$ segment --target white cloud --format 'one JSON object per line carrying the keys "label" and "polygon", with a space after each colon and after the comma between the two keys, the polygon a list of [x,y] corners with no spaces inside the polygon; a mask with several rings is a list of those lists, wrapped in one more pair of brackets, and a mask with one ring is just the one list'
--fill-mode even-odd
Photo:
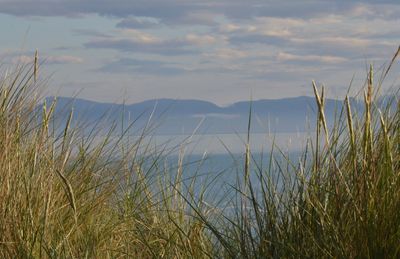
{"label": "white cloud", "polygon": [[203,35],[191,34],[187,34],[185,38],[187,41],[193,44],[200,45],[207,45],[214,44],[217,42],[217,38],[213,36],[209,35]]}
{"label": "white cloud", "polygon": [[291,38],[290,40],[295,43],[303,44],[307,44],[311,43],[316,44],[316,43],[333,45],[347,47],[366,47],[375,43],[373,40],[368,39],[351,37],[341,36],[328,36],[330,37],[326,37],[304,38]]}
{"label": "white cloud", "polygon": [[265,29],[261,31],[261,35],[273,37],[288,38],[292,36],[293,35],[289,30],[285,29],[281,30],[277,29]]}
{"label": "white cloud", "polygon": [[159,38],[155,36],[145,32],[134,29],[122,29],[124,30],[120,30],[122,36],[118,37],[119,36],[115,37],[112,38],[116,40],[121,39],[127,39],[132,40],[139,43],[148,44],[153,44],[160,43],[162,40]]}
{"label": "white cloud", "polygon": [[372,6],[367,5],[363,4],[358,4],[360,5],[357,5],[353,8],[349,10],[349,14],[354,17],[355,16],[374,16],[375,14],[375,12]]}
{"label": "white cloud", "polygon": [[229,33],[233,32],[238,31],[241,29],[241,26],[231,23],[226,23],[228,24],[224,24],[220,25],[220,31],[225,33]]}
{"label": "white cloud", "polygon": [[20,55],[22,56],[18,56],[11,59],[11,63],[14,64],[24,64],[33,62],[34,59],[33,56],[32,56]]}
{"label": "white cloud", "polygon": [[342,57],[333,56],[329,56],[309,55],[300,56],[302,55],[296,55],[284,52],[280,52],[277,56],[277,60],[280,61],[302,61],[313,62],[332,63],[330,64],[341,63],[347,61],[347,59]]}
{"label": "white cloud", "polygon": [[221,49],[217,49],[215,52],[211,53],[206,53],[205,56],[209,58],[218,59],[234,59],[247,57],[248,55],[246,52],[238,49],[226,48],[219,48]]}
{"label": "white cloud", "polygon": [[291,28],[300,27],[304,26],[307,22],[306,20],[298,18],[290,18],[284,17],[286,18],[278,17],[259,17],[255,19],[255,23],[277,29],[280,28]]}

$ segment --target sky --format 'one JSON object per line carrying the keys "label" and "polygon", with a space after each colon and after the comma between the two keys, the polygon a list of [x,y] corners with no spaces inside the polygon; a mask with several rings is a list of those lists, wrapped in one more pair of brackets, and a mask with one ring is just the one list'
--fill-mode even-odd
{"label": "sky", "polygon": [[[46,95],[75,96],[97,101],[130,103],[158,98],[199,99],[225,105],[241,100],[258,99],[272,99],[312,94],[311,80],[315,80],[326,87],[329,97],[342,98],[346,93],[349,85],[353,78],[353,92],[359,90],[364,83],[368,64],[373,63],[377,71],[388,63],[400,44],[400,0],[364,1],[340,0],[261,0],[50,0],[0,0],[0,58],[1,68],[14,66],[19,63],[31,62],[36,48],[43,63],[40,76],[46,83]],[[395,65],[393,75],[386,82],[384,89],[397,87],[399,66]]]}

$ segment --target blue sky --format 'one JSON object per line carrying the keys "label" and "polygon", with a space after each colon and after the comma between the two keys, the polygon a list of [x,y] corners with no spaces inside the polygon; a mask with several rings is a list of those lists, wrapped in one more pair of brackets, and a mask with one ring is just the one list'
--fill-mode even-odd
{"label": "blue sky", "polygon": [[[44,79],[50,77],[45,94],[68,96],[76,95],[93,100],[112,102],[135,102],[156,98],[184,98],[209,100],[224,105],[240,100],[257,99],[278,98],[312,94],[311,83],[313,79],[326,85],[330,97],[343,97],[354,74],[354,89],[358,90],[363,85],[367,63],[374,63],[378,69],[388,61],[400,43],[400,1],[377,1],[311,0],[307,1],[207,0],[114,0],[0,0],[0,62],[7,66],[31,60],[35,49],[39,49],[40,58],[46,60],[41,74]],[[387,82],[387,87],[398,85],[396,76],[391,76]],[[393,68],[398,73],[398,65]]]}

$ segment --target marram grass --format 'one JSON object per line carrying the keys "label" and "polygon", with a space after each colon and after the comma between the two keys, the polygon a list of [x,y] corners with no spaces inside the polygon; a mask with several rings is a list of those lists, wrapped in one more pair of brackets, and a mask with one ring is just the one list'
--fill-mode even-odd
{"label": "marram grass", "polygon": [[[163,150],[156,151],[144,145],[143,136],[133,143],[122,136],[118,141],[112,141],[114,127],[99,141],[95,129],[89,136],[72,123],[74,112],[61,124],[56,124],[55,103],[40,104],[36,94],[40,83],[37,51],[33,65],[19,66],[11,73],[5,73],[0,82],[0,258],[321,258],[399,258],[400,253],[400,106],[397,93],[389,100],[379,103],[377,95],[383,80],[375,83],[373,66],[369,69],[364,97],[364,108],[358,111],[348,96],[339,110],[332,128],[328,128],[324,109],[325,95],[313,82],[317,108],[316,136],[309,141],[299,161],[291,161],[274,146],[267,169],[253,159],[249,144],[251,139],[250,128],[243,160],[244,169],[236,186],[231,186],[234,198],[228,203],[229,209],[219,204],[211,205],[203,200],[208,186],[198,187],[195,176],[187,189],[183,185],[184,167],[180,158],[176,172],[164,171]],[[397,52],[388,67],[381,75],[384,79],[398,56]]]}

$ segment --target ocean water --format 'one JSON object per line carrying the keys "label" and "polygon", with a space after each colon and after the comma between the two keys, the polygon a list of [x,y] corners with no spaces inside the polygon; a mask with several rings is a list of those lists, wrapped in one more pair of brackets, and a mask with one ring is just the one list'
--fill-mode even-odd
{"label": "ocean water", "polygon": [[[247,139],[247,134],[202,134],[200,135],[164,135],[147,137],[144,142],[151,142],[155,146],[164,146],[175,147],[174,151],[180,152],[184,151],[185,154],[195,154],[199,155],[206,154],[210,154],[214,155],[219,154],[226,154],[230,153],[235,154],[241,154],[245,152]],[[298,132],[296,133],[254,134],[256,133],[250,134],[250,148],[253,153],[267,153],[274,147],[286,152],[302,150],[305,146],[308,139],[314,133]]]}
{"label": "ocean water", "polygon": [[[246,134],[220,134],[218,135],[177,135],[149,136],[142,139],[136,136],[130,136],[122,142],[129,146],[129,143],[137,145],[146,162],[142,165],[146,177],[150,177],[154,189],[160,189],[160,180],[166,186],[181,186],[180,192],[188,199],[193,195],[194,200],[198,200],[202,195],[202,199],[214,206],[225,207],[236,198],[238,191],[243,188],[245,173],[245,166]],[[256,193],[260,193],[261,185],[259,175],[271,179],[278,187],[282,181],[282,175],[278,174],[279,165],[286,169],[291,166],[286,162],[286,156],[296,165],[299,161],[302,152],[310,135],[305,133],[284,133],[275,135],[261,134],[250,134],[250,143],[251,156],[250,165],[250,180]],[[157,160],[156,167],[153,160]],[[273,157],[271,164],[271,153]]]}
{"label": "ocean water", "polygon": [[[243,188],[245,176],[245,142],[243,142],[243,136],[232,135],[228,136],[196,136],[191,139],[192,142],[176,146],[177,150],[162,157],[162,159],[165,175],[164,180],[169,182],[173,185],[178,182],[182,188],[182,194],[187,198],[191,196],[190,191],[194,194],[194,200],[196,200],[202,195],[204,200],[214,206],[226,207],[237,198],[237,191]],[[289,165],[286,160],[288,158],[297,165],[302,153],[301,148],[302,143],[297,143],[291,142],[292,148],[288,146],[279,150],[276,146],[271,158],[272,144],[267,141],[265,136],[259,135],[251,138],[252,143],[251,148],[250,173],[249,177],[254,189],[255,193],[260,194],[261,190],[260,175],[271,180],[276,184],[277,188],[282,185],[282,175],[278,174],[278,164],[286,169]],[[162,136],[158,141],[167,136]],[[279,136],[284,139],[287,136]],[[284,177],[291,177],[289,174]]]}

